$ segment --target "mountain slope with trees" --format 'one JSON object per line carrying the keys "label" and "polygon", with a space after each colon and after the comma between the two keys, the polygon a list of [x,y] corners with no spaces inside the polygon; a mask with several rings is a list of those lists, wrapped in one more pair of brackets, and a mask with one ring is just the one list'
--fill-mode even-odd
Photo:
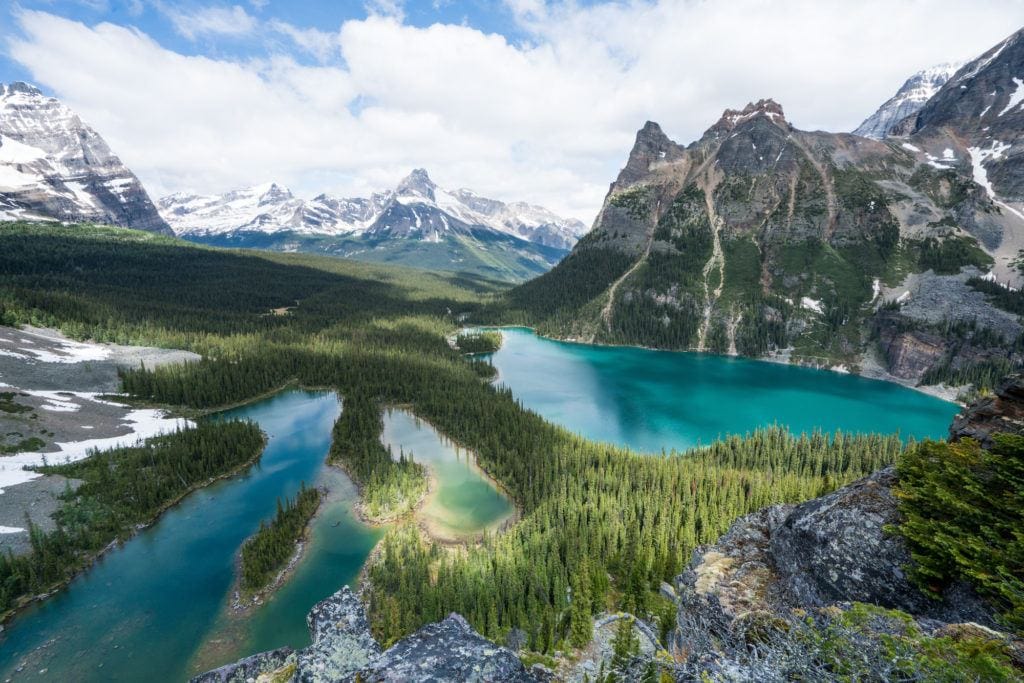
{"label": "mountain slope with trees", "polygon": [[961,69],[900,127],[906,136],[876,140],[849,134],[800,131],[788,123],[779,104],[765,99],[739,110],[729,110],[696,142],[683,146],[671,140],[651,121],[639,131],[626,164],[611,186],[594,227],[557,268],[503,296],[481,320],[535,325],[544,334],[601,343],[619,343],[754,356],[776,356],[818,366],[870,367],[877,355],[890,376],[914,383],[980,378],[993,363],[1005,370],[1021,366],[1021,326],[1017,316],[978,283],[980,277],[1015,289],[1022,284],[1015,262],[1024,228],[1016,139],[1024,129],[1024,110],[1011,106],[1017,87],[1013,77],[1024,58],[1024,40],[1019,32]]}

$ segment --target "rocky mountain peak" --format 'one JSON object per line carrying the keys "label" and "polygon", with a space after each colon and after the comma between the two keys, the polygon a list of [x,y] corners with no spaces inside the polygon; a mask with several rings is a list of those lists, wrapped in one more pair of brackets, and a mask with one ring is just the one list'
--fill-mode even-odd
{"label": "rocky mountain peak", "polygon": [[878,110],[860,124],[852,133],[875,139],[881,139],[896,132],[895,128],[900,122],[917,113],[962,66],[962,62],[937,65],[918,72],[905,81],[896,94],[880,106]]}
{"label": "rocky mountain peak", "polygon": [[396,195],[403,196],[422,197],[432,202],[435,201],[435,191],[438,187],[430,178],[426,170],[422,168],[415,169],[399,183],[396,189]]}
{"label": "rocky mountain peak", "polygon": [[70,222],[96,222],[164,233],[171,232],[137,178],[112,151],[103,138],[68,107],[55,98],[46,96],[37,88],[22,81],[0,86],[0,220],[58,220]]}
{"label": "rocky mountain peak", "polygon": [[43,97],[43,93],[36,87],[30,84],[20,81],[16,81],[9,84],[0,84],[0,94],[5,95],[9,93],[19,93],[31,96],[36,96]]}
{"label": "rocky mountain peak", "polygon": [[654,164],[665,161],[670,161],[680,156],[683,152],[684,148],[672,141],[663,131],[659,124],[648,120],[641,129],[637,132],[634,144],[626,164],[620,173],[616,182],[616,186],[626,186],[641,179],[647,175]]}
{"label": "rocky mountain peak", "polygon": [[960,150],[964,157],[970,159],[972,176],[1004,213],[1024,221],[1024,212],[1012,204],[1024,202],[1024,157],[1019,151],[1024,143],[1024,30],[1016,32],[959,70],[918,112],[899,125],[900,133],[912,136],[918,147]]}
{"label": "rocky mountain peak", "polygon": [[259,203],[262,205],[276,203],[293,199],[293,196],[289,189],[272,182],[267,185],[259,186],[256,188],[260,197]]}
{"label": "rocky mountain peak", "polygon": [[712,129],[717,129],[729,131],[746,122],[762,116],[774,123],[787,128],[789,125],[785,118],[782,106],[769,97],[753,103],[748,103],[742,110],[726,109],[722,116]]}

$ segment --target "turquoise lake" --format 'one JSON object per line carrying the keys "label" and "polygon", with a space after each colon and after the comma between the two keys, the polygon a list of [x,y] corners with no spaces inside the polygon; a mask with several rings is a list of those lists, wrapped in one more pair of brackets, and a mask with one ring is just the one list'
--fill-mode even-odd
{"label": "turquoise lake", "polygon": [[[313,604],[353,581],[384,530],[363,525],[352,513],[357,491],[344,474],[323,464],[341,404],[334,393],[291,390],[220,415],[255,420],[270,437],[261,461],[245,473],[193,493],[122,547],[114,550],[57,595],[19,615],[0,637],[0,679],[63,681],[181,681],[198,672],[258,651],[289,645],[302,648],[308,641],[304,616]],[[505,329],[503,347],[491,357],[504,383],[525,406],[584,436],[651,452],[692,447],[726,434],[742,433],[776,423],[798,432],[816,429],[892,433],[914,438],[943,437],[957,406],[899,386],[835,373],[719,356],[573,344],[543,339],[524,329]],[[387,412],[382,440],[396,455],[402,450],[431,467],[438,487],[421,512],[426,523],[460,538],[499,524],[513,512],[510,503],[478,470],[470,457],[406,411]],[[242,542],[274,513],[277,499],[295,495],[302,481],[328,487],[330,495],[313,523],[303,560],[284,584],[265,605],[240,618],[228,609],[236,556]]]}
{"label": "turquoise lake", "polygon": [[517,399],[549,420],[592,439],[605,441],[647,452],[687,448],[708,443],[726,434],[742,434],[766,425],[783,425],[798,433],[816,430],[900,434],[905,438],[945,438],[949,424],[958,410],[956,405],[895,384],[827,371],[707,354],[656,351],[626,347],[595,346],[544,339],[525,328],[503,328],[503,347],[490,358],[499,372],[498,382],[510,388]]}

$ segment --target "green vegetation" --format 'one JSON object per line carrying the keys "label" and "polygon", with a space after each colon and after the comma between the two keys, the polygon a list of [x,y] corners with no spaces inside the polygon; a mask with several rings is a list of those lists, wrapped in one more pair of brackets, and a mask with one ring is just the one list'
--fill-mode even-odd
{"label": "green vegetation", "polygon": [[929,237],[919,240],[908,241],[907,248],[916,258],[919,270],[932,270],[937,274],[957,274],[966,266],[975,266],[981,269],[988,269],[992,264],[992,259],[980,247],[974,237],[966,236],[948,235],[944,237]]}
{"label": "green vegetation", "polygon": [[0,613],[15,607],[23,598],[43,592],[68,579],[89,563],[95,555],[113,541],[130,538],[138,526],[150,523],[168,506],[189,492],[215,478],[231,473],[256,459],[263,448],[263,436],[255,424],[237,422],[201,423],[193,428],[149,439],[141,446],[117,448],[101,452],[78,462],[38,469],[84,482],[75,490],[65,490],[59,510],[53,515],[58,528],[48,534],[29,522],[31,553],[22,556],[0,555]]}
{"label": "green vegetation", "polygon": [[609,201],[611,206],[624,209],[630,217],[636,220],[644,220],[650,213],[650,194],[647,188],[643,186],[636,186],[613,195]]}
{"label": "green vegetation", "polygon": [[[459,442],[472,444],[484,466],[503,473],[499,478],[526,509],[522,521],[505,534],[454,555],[425,542],[414,527],[400,528],[384,537],[380,563],[371,568],[373,628],[388,643],[424,622],[436,620],[453,610],[464,615],[487,636],[498,639],[513,626],[525,630],[529,649],[549,653],[574,636],[572,624],[581,625],[567,598],[567,589],[586,595],[593,614],[615,606],[645,616],[654,606],[653,587],[680,572],[695,546],[716,539],[736,517],[777,501],[807,499],[891,462],[902,447],[896,438],[815,435],[797,438],[780,429],[763,430],[744,438],[729,438],[702,450],[660,457],[645,456],[584,441],[548,425],[532,414],[502,409],[500,418],[477,423],[472,416],[457,418]],[[432,419],[449,435],[451,419]],[[416,404],[418,414],[431,406]]]}
{"label": "green vegetation", "polygon": [[961,633],[933,637],[924,633],[911,616],[901,612],[855,602],[846,610],[831,609],[831,618],[820,619],[821,624],[808,620],[807,626],[787,635],[813,656],[822,673],[827,672],[829,680],[854,681],[928,681],[954,683],[965,681],[1018,681],[1022,678],[1014,665],[1008,642],[988,636],[982,629],[967,628]]}
{"label": "green vegetation", "polygon": [[273,577],[287,562],[294,552],[296,542],[302,537],[309,522],[318,509],[322,493],[316,488],[307,488],[303,482],[294,499],[286,500],[284,504],[278,499],[276,514],[269,524],[261,522],[259,530],[243,544],[241,552],[241,587],[248,592],[254,592],[264,588]]}
{"label": "green vegetation", "polygon": [[[423,467],[402,455],[390,454],[380,443],[383,406],[402,405],[475,453],[479,465],[502,485],[523,513],[519,522],[503,533],[461,549],[443,549],[425,540],[413,524],[399,524],[383,538],[379,562],[369,568],[371,621],[385,644],[455,610],[487,636],[501,641],[514,628],[524,631],[529,651],[544,654],[583,641],[588,616],[620,608],[660,622],[667,612],[654,589],[682,569],[696,545],[714,540],[738,516],[777,502],[793,502],[820,495],[896,460],[903,447],[895,437],[814,434],[796,437],[777,427],[719,441],[704,449],[679,454],[643,455],[582,439],[523,409],[508,390],[479,381],[487,369],[447,343],[462,313],[529,312],[550,325],[563,324],[571,313],[596,304],[608,283],[632,266],[633,258],[591,245],[566,260],[580,282],[552,272],[486,308],[479,303],[487,283],[305,256],[237,253],[185,246],[171,240],[106,229],[14,226],[0,229],[0,296],[6,320],[54,323],[77,336],[176,346],[203,352],[202,362],[124,372],[124,389],[141,400],[205,409],[245,400],[293,382],[337,389],[345,402],[329,457],[344,466],[359,485],[368,516],[400,515],[421,498],[426,483]],[[775,296],[736,302],[759,311],[739,332],[752,345],[768,343],[784,330],[786,310]],[[24,578],[3,584],[9,597],[23,594],[68,542],[52,543],[33,531],[39,560],[6,559],[9,575]],[[86,497],[69,512],[68,523],[91,510]],[[287,316],[266,315],[273,308],[292,305],[299,303]],[[841,287],[867,287],[862,273]],[[85,470],[65,473],[91,482],[87,465]],[[203,453],[217,438],[218,432],[207,433]],[[241,451],[244,439],[233,438],[226,445]],[[548,296],[564,287],[564,297]]]}
{"label": "green vegetation", "polygon": [[381,408],[358,389],[347,393],[342,414],[335,425],[329,460],[343,467],[360,489],[362,512],[367,519],[379,522],[410,513],[428,491],[427,471],[424,466],[414,461],[403,453],[396,459],[391,451],[383,446],[379,438],[383,428]]}
{"label": "green vegetation", "polygon": [[978,277],[973,277],[966,282],[969,286],[987,295],[988,300],[995,306],[1001,309],[1015,314],[1019,316],[1024,316],[1024,292],[1012,290],[996,282]]}
{"label": "green vegetation", "polygon": [[[897,438],[826,436],[793,437],[776,428],[717,443],[708,450],[664,457],[645,456],[582,440],[524,410],[507,390],[480,381],[481,369],[447,344],[456,319],[447,312],[472,310],[480,295],[446,278],[403,279],[403,272],[368,275],[348,270],[350,263],[304,257],[240,254],[185,246],[128,233],[132,248],[118,250],[116,233],[69,228],[31,229],[0,230],[0,296],[14,315],[50,318],[76,334],[154,343],[178,343],[206,354],[202,362],[125,372],[124,389],[141,399],[202,409],[239,402],[291,382],[336,388],[345,399],[330,457],[344,465],[360,485],[368,513],[398,512],[418,499],[424,480],[420,465],[388,453],[379,445],[381,405],[404,405],[443,433],[476,452],[480,466],[501,483],[523,512],[522,520],[507,532],[457,554],[424,544],[417,531],[400,526],[385,539],[381,562],[372,572],[374,628],[389,641],[451,611],[460,611],[487,636],[500,637],[514,626],[526,630],[530,649],[549,653],[569,637],[567,587],[588,582],[592,611],[620,606],[643,614],[654,604],[652,588],[681,569],[694,545],[714,539],[737,516],[774,502],[799,500],[819,494],[891,462],[901,448]],[[228,291],[213,295],[226,310],[214,310],[198,294],[219,287]],[[300,302],[288,316],[267,316],[268,309]],[[581,558],[590,558],[589,579],[580,578]],[[60,264],[46,261],[55,250],[63,254]]]}
{"label": "green vegetation", "polygon": [[994,435],[991,450],[982,449],[977,442],[967,439],[954,443],[926,441],[904,453],[897,463],[900,484],[896,490],[904,520],[896,529],[908,540],[914,561],[909,573],[924,590],[937,594],[950,583],[961,580],[968,581],[999,608],[1005,623],[1018,630],[1024,627],[1024,437],[1005,434]]}
{"label": "green vegetation", "polygon": [[38,451],[45,446],[45,441],[37,437],[30,437],[26,438],[22,438],[15,442],[8,444],[0,444],[0,454],[12,454],[24,452]]}
{"label": "green vegetation", "polygon": [[14,400],[16,395],[15,392],[0,392],[0,411],[12,414],[19,414],[32,411],[33,407],[21,404]]}
{"label": "green vegetation", "polygon": [[840,169],[832,168],[832,174],[836,195],[843,208],[855,214],[857,223],[884,259],[892,254],[898,245],[900,237],[899,224],[890,212],[885,194],[869,173],[849,168]]}
{"label": "green vegetation", "polygon": [[480,332],[460,333],[457,338],[456,343],[457,347],[465,353],[480,354],[493,353],[500,349],[502,341],[501,332],[493,331],[478,331]]}
{"label": "green vegetation", "polygon": [[936,169],[926,165],[921,165],[907,181],[910,186],[926,195],[939,206],[943,208],[953,208],[968,198],[972,192],[976,191],[977,187],[961,174],[953,169]]}

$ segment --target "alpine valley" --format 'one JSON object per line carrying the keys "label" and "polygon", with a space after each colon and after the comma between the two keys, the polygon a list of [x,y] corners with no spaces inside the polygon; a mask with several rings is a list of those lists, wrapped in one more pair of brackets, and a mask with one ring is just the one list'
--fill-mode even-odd
{"label": "alpine valley", "polygon": [[158,200],[156,207],[134,174],[114,155],[100,136],[62,103],[28,84],[19,82],[0,86],[0,218],[11,220],[48,220],[103,223],[180,236],[191,241],[220,246],[314,252],[362,260],[393,263],[437,270],[465,272],[497,280],[521,281],[547,271],[568,252],[587,228],[580,221],[560,217],[543,208],[522,202],[507,203],[482,197],[467,189],[449,191],[437,187],[423,169],[416,169],[394,189],[364,198],[339,199],[322,194],[309,201],[295,197],[286,189],[273,183],[217,195],[175,194]]}
{"label": "alpine valley", "polygon": [[[677,144],[653,121],[642,125],[590,228],[541,207],[438,186],[423,168],[369,197],[297,196],[276,181],[226,192],[180,192],[154,200],[97,133],[58,100],[21,81],[0,87],[0,680],[181,683],[753,683],[1024,682],[1024,34],[1021,29],[971,61],[917,72],[852,133],[798,130],[772,98],[727,110],[695,142]],[[141,71],[201,80],[222,68],[251,96],[281,82],[280,107],[305,115],[312,103],[293,97],[312,88],[334,116],[380,115],[360,78],[351,34],[402,35],[386,49],[371,41],[373,66],[409,72],[408,43],[440,37],[460,96],[479,99],[464,37],[546,69],[562,68],[542,29],[528,44],[444,20],[450,3],[404,3],[411,19],[358,3],[321,3],[368,15],[305,31],[283,21],[279,3],[253,2],[173,16],[180,53],[161,43],[174,3],[132,3],[129,27],[114,9],[81,6],[106,18],[94,27],[40,10],[17,10],[12,59],[43,59],[93,87],[102,61],[130,72],[137,67],[107,53],[125,40],[138,50]],[[271,36],[344,52],[346,67],[240,52]],[[88,66],[29,49],[33,21],[87,41]],[[100,107],[126,107],[144,88],[138,79],[108,79]],[[565,3],[564,14],[655,11],[655,3]],[[258,137],[277,132],[241,101],[208,126],[259,122]],[[436,101],[434,55],[421,50],[413,78]],[[560,113],[537,96],[518,103],[530,122]],[[445,154],[417,147],[444,174],[443,159],[466,150],[435,136]],[[428,117],[399,118],[414,142],[429,139]],[[534,154],[494,114],[492,124],[518,154]],[[541,25],[553,4],[512,3]],[[681,3],[682,11],[716,14],[720,3]],[[584,134],[564,142],[573,155],[596,142]],[[596,118],[614,108],[576,98]],[[730,6],[728,32],[749,20]],[[423,91],[398,94],[423,107]],[[326,128],[309,119],[314,145]]]}
{"label": "alpine valley", "polygon": [[543,208],[521,202],[505,203],[480,196],[467,189],[448,191],[437,186],[423,169],[414,170],[391,191],[376,193],[368,198],[339,199],[322,194],[309,201],[294,197],[287,189],[272,183],[215,196],[171,195],[158,200],[159,211],[177,235],[189,240],[210,245],[324,253],[336,256],[407,265],[437,270],[465,271],[500,280],[521,281],[545,272],[562,259],[586,229],[580,221],[561,218]]}

